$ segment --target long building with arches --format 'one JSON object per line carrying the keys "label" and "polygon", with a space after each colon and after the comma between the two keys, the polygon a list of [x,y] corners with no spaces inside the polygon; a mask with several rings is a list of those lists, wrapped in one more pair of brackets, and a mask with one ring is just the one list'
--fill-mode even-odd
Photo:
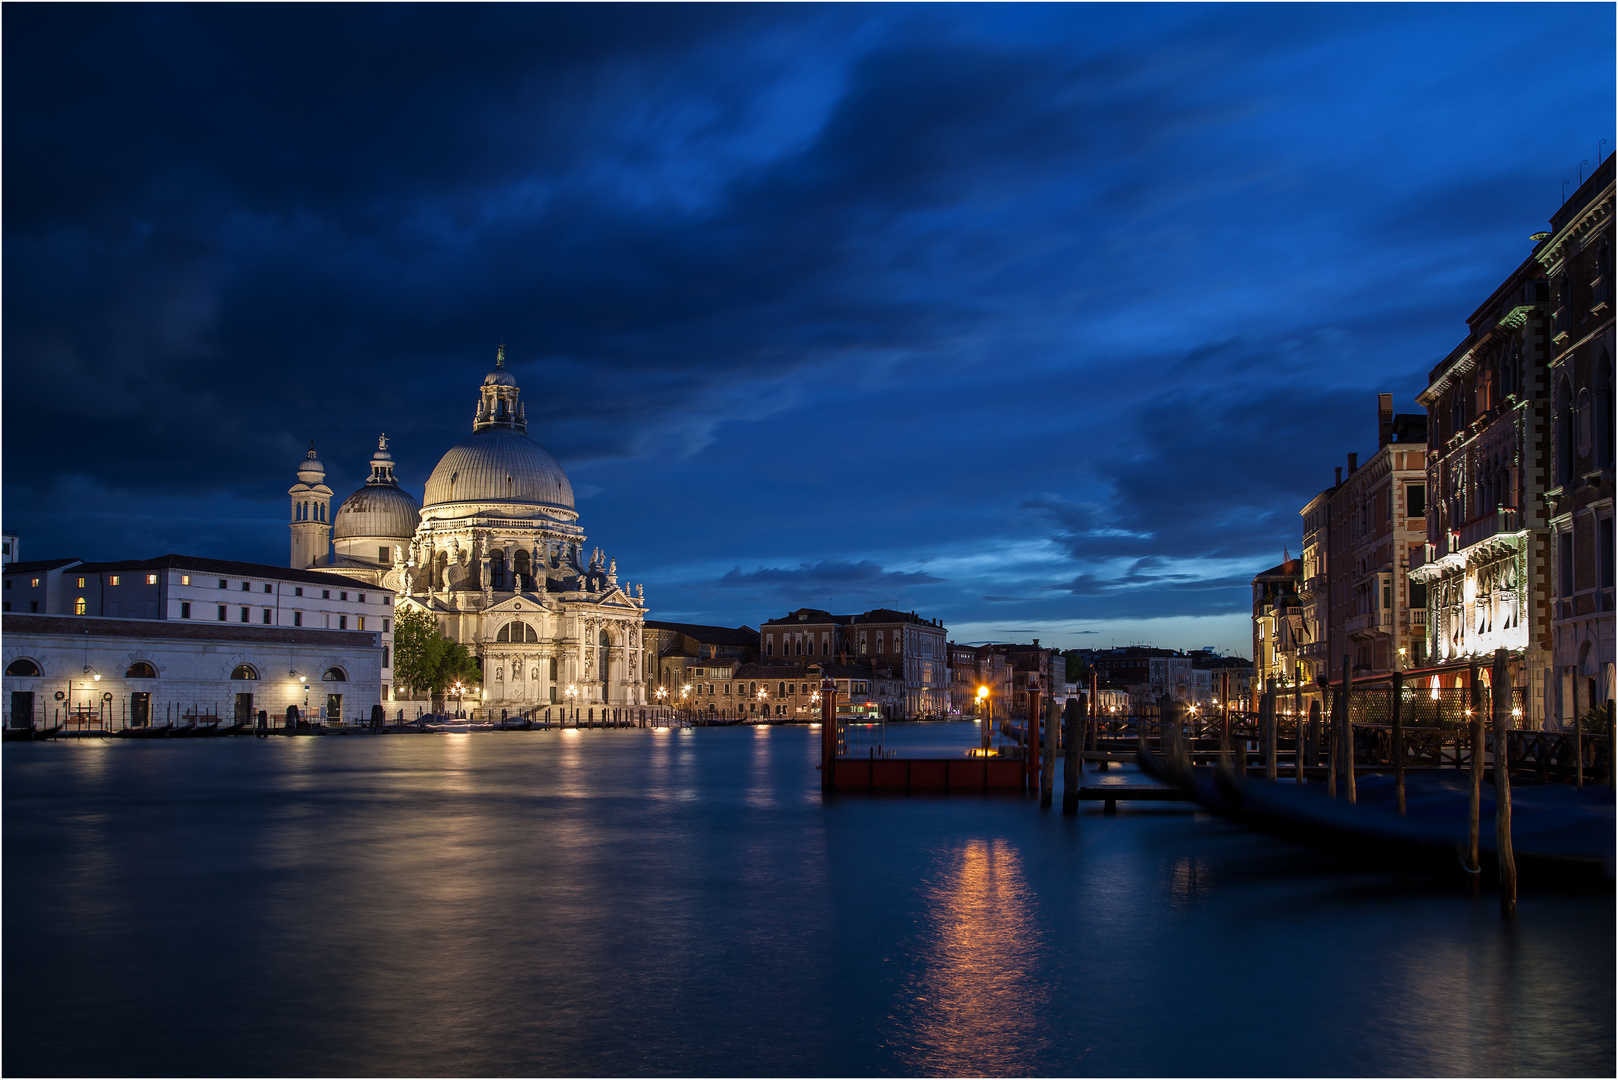
{"label": "long building with arches", "polygon": [[[430,612],[444,635],[467,646],[482,668],[481,715],[546,716],[565,709],[569,716],[622,719],[626,710],[647,706],[643,667],[644,589],[620,583],[617,562],[599,548],[588,551],[570,480],[553,456],[528,436],[524,403],[502,347],[479,387],[471,435],[445,452],[427,480],[421,504],[398,483],[386,436],[379,439],[366,483],[336,506],[313,448],[297,468],[297,482],[289,489],[292,566],[371,582],[396,594],[398,607]],[[389,691],[397,701],[412,691],[396,686]]]}

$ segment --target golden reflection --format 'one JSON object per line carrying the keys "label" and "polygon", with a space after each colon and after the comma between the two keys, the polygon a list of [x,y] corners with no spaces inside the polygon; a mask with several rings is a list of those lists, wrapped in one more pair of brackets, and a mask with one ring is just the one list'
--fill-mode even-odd
{"label": "golden reflection", "polygon": [[1205,899],[1210,895],[1212,883],[1212,873],[1206,862],[1189,855],[1181,855],[1169,869],[1169,893],[1178,906],[1186,906]]}
{"label": "golden reflection", "polygon": [[1036,901],[1023,872],[1017,850],[1006,841],[977,838],[940,855],[941,867],[927,891],[928,926],[916,950],[924,965],[908,991],[909,1045],[899,1051],[908,1071],[928,1075],[1030,1075],[1047,1040],[1038,1026],[1047,1011],[1048,993],[1037,973],[1037,959],[1043,946],[1036,916]]}
{"label": "golden reflection", "polygon": [[773,771],[771,767],[771,752],[768,736],[770,729],[766,727],[754,727],[749,766],[748,786],[744,795],[744,801],[747,806],[755,808],[768,808],[777,805],[777,795],[773,781]]}

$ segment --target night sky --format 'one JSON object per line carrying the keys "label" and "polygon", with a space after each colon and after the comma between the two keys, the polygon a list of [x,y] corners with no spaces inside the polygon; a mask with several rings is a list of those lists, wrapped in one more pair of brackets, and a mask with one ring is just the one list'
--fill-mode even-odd
{"label": "night sky", "polygon": [[4,7],[3,527],[22,536],[23,557],[143,558],[169,552],[286,563],[286,489],[312,437],[339,498],[360,485],[383,429],[415,496],[442,452],[469,433],[478,385],[501,340],[523,388],[532,435],[568,468],[586,530],[646,592],[652,618],[753,625],[803,604],[853,612],[883,604],[943,619],[954,637],[1104,646],[1130,641],[1250,652],[1248,579],[1298,547],[1299,510],[1350,451],[1373,452],[1377,391],[1410,413],[1430,367],[1465,336],[1465,319],[1507,273],[1614,134],[1613,5],[848,7],[12,6]]}

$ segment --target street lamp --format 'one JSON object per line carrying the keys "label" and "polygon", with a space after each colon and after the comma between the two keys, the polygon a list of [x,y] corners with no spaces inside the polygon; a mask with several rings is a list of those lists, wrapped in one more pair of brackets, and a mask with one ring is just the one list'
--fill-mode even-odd
{"label": "street lamp", "polygon": [[456,713],[456,718],[460,718],[463,712],[462,705],[462,701],[464,693],[464,687],[458,680],[452,687],[450,692],[457,702]]}
{"label": "street lamp", "polygon": [[756,697],[760,703],[760,710],[767,721],[769,716],[767,701],[767,691],[762,688],[757,693]]}
{"label": "street lamp", "polygon": [[979,685],[976,696],[981,711],[987,709],[986,715],[980,718],[981,749],[986,753],[989,749],[992,737],[992,701],[987,685]]}

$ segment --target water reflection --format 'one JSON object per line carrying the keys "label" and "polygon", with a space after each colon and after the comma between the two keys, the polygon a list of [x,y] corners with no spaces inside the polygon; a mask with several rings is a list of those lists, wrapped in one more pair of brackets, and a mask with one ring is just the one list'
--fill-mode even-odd
{"label": "water reflection", "polygon": [[924,898],[929,926],[913,950],[921,968],[907,987],[902,1009],[908,1029],[908,1044],[900,1052],[906,1071],[928,1075],[1021,1075],[1036,1072],[1039,1053],[1050,1041],[1040,1029],[1039,1014],[1049,998],[1046,986],[1036,977],[1037,959],[1043,944],[1035,898],[1023,872],[1018,851],[1005,840],[978,837],[940,852]]}

